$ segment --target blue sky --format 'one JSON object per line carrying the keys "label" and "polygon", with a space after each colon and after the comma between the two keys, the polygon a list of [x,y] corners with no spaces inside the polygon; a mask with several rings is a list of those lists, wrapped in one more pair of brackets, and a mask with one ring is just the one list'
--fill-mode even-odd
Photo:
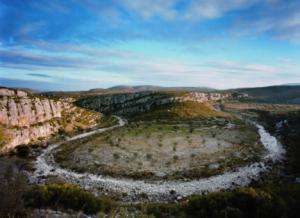
{"label": "blue sky", "polygon": [[182,86],[206,86],[223,89],[227,88],[261,86],[300,82],[300,0],[103,0],[0,0],[0,85],[22,87],[47,90],[83,90],[100,87],[104,88],[116,85],[141,85]]}

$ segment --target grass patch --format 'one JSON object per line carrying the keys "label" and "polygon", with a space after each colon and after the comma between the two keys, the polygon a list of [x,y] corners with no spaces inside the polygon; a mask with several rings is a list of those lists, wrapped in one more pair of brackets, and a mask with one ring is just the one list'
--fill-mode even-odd
{"label": "grass patch", "polygon": [[220,112],[214,110],[211,105],[203,103],[188,101],[189,102],[175,103],[159,106],[148,112],[142,113],[132,117],[132,120],[136,121],[143,120],[143,121],[150,120],[184,120],[214,118],[220,118],[233,119],[234,117],[228,113]]}

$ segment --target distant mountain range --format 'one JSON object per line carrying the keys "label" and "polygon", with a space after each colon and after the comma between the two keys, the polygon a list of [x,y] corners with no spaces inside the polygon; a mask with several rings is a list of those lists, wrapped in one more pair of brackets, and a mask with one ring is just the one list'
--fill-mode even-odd
{"label": "distant mountain range", "polygon": [[147,85],[135,86],[131,86],[119,85],[121,86],[116,86],[105,89],[103,88],[97,88],[86,91],[69,91],[67,92],[61,91],[41,92],[42,95],[53,96],[72,96],[77,97],[75,96],[95,95],[111,94],[120,93],[130,93],[134,92],[155,91],[189,91],[208,92],[215,91],[217,90],[212,88],[206,87],[167,87],[157,86]]}
{"label": "distant mountain range", "polygon": [[284,84],[281,86],[300,86],[300,83],[286,83],[288,84]]}
{"label": "distant mountain range", "polygon": [[131,86],[119,85],[121,86],[115,86],[105,89],[92,89],[88,91],[91,92],[96,92],[107,91],[126,92],[131,92],[150,91],[203,91],[207,92],[208,91],[212,91],[217,90],[212,88],[206,87],[166,87],[149,85]]}
{"label": "distant mountain range", "polygon": [[150,91],[186,91],[209,92],[228,92],[243,93],[248,95],[248,97],[243,99],[245,101],[271,103],[296,104],[300,104],[300,83],[293,83],[291,84],[287,84],[272,86],[262,87],[246,88],[242,88],[223,90],[219,90],[207,87],[166,87],[149,85],[131,86],[121,85],[108,88],[99,88],[93,89],[86,91],[72,91],[66,92],[62,91],[40,92],[36,90],[32,90],[24,88],[22,89],[33,93],[40,93],[41,95],[59,97],[64,96],[69,97],[73,97],[92,96],[109,94],[124,93],[128,93]]}

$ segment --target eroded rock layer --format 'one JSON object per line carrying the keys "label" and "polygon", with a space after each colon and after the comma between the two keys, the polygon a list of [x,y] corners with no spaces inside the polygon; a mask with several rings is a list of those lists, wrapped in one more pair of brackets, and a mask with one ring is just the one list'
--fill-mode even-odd
{"label": "eroded rock layer", "polygon": [[122,94],[118,94],[97,96],[85,97],[79,100],[75,103],[83,107],[93,109],[98,111],[112,113],[121,115],[125,115],[148,111],[157,106],[178,102],[183,102],[190,101],[197,102],[201,103],[209,101],[215,101],[225,99],[230,97],[231,95],[227,93],[218,93],[190,92],[160,92],[151,91],[147,92],[141,92]]}
{"label": "eroded rock layer", "polygon": [[0,144],[2,150],[9,150],[20,144],[27,144],[38,141],[57,133],[59,131],[70,132],[79,128],[82,129],[94,127],[101,118],[101,114],[79,108],[70,103],[38,96],[35,96],[23,91],[4,88],[0,88],[0,123],[1,127],[0,136]]}

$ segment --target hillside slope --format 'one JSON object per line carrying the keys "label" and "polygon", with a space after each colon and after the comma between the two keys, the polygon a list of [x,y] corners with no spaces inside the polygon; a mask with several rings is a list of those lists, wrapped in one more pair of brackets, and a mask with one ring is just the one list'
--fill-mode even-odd
{"label": "hillside slope", "polygon": [[248,101],[257,102],[270,103],[274,103],[281,104],[279,103],[288,104],[299,104],[300,102],[300,86],[298,85],[284,85],[280,86],[271,86],[267,87],[251,88],[244,88],[232,90],[230,91],[235,91],[239,93],[244,93],[248,94],[249,97],[244,100]]}
{"label": "hillside slope", "polygon": [[230,114],[218,111],[215,110],[211,104],[207,103],[203,103],[190,101],[185,101],[187,102],[182,102],[163,105],[157,107],[150,111],[134,115],[132,118],[135,121],[193,121],[201,119],[214,118],[227,118],[227,119],[232,117]]}

